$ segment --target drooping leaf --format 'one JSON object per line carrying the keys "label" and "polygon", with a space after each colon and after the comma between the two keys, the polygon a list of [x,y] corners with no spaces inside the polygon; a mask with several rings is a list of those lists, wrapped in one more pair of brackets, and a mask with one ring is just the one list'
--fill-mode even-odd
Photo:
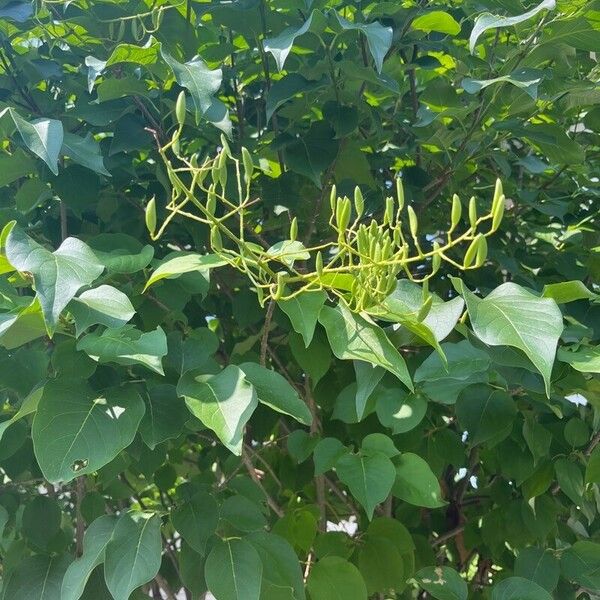
{"label": "drooping leaf", "polygon": [[111,362],[124,365],[131,365],[140,364],[157,373],[163,375],[162,359],[167,353],[167,341],[164,331],[158,326],[156,330],[149,332],[142,332],[130,324],[116,329],[112,328],[107,329],[100,333],[96,330],[80,339],[77,345],[77,349],[85,352],[94,360],[100,363]]}
{"label": "drooping leaf", "polygon": [[309,425],[312,421],[312,415],[307,405],[300,397],[295,389],[288,383],[284,377],[275,371],[266,368],[256,363],[248,362],[240,365],[240,369],[244,372],[246,379],[254,386],[259,401],[276,411],[291,416],[302,424]]}
{"label": "drooping leaf", "polygon": [[337,438],[327,437],[318,442],[315,446],[313,452],[313,458],[315,465],[315,475],[320,475],[333,468],[334,468],[339,458],[348,452],[348,449]]}
{"label": "drooping leaf", "polygon": [[25,146],[32,152],[45,162],[52,172],[56,175],[58,174],[58,161],[59,155],[63,142],[63,126],[60,120],[42,118],[31,121],[27,121],[22,117],[12,108],[7,108],[0,112],[0,120],[7,118],[11,119]]}
{"label": "drooping leaf", "polygon": [[83,539],[83,552],[82,556],[70,564],[64,576],[60,596],[61,600],[77,600],[82,597],[88,580],[95,567],[104,562],[104,553],[107,545],[111,539],[117,519],[114,515],[102,515],[91,523],[86,530]]}
{"label": "drooping leaf", "polygon": [[413,386],[404,360],[396,349],[387,338],[383,330],[360,316],[352,312],[341,302],[336,308],[323,307],[319,316],[319,322],[324,326],[333,352],[338,358],[348,360],[359,360],[380,366],[394,374],[405,385],[412,390]]}
{"label": "drooping leaf", "polygon": [[231,539],[216,542],[206,561],[205,568],[205,578],[209,590],[217,600],[260,600],[261,582],[263,568],[261,559],[259,554],[252,544],[242,539]]}
{"label": "drooping leaf", "polygon": [[10,312],[0,313],[0,344],[8,349],[16,348],[42,336],[46,333],[46,328],[39,301],[36,297],[30,304],[16,306]]}
{"label": "drooping leaf", "polygon": [[327,298],[326,292],[320,291],[315,291],[302,294],[294,298],[287,300],[279,300],[278,305],[284,313],[288,316],[295,331],[301,335],[307,348],[311,343],[320,312]]}
{"label": "drooping leaf", "polygon": [[335,14],[340,26],[345,30],[358,30],[366,37],[369,50],[374,60],[377,71],[381,74],[384,59],[392,44],[393,31],[391,27],[385,26],[378,22],[364,23],[351,22],[341,16],[336,12]]}
{"label": "drooping leaf", "polygon": [[62,144],[61,152],[77,163],[92,170],[97,173],[108,176],[111,176],[105,167],[99,144],[90,134],[83,138],[71,133],[65,132]]}
{"label": "drooping leaf", "polygon": [[540,70],[524,68],[510,74],[484,80],[479,80],[468,78],[463,79],[461,83],[462,88],[469,94],[477,94],[482,90],[492,85],[499,83],[509,83],[526,92],[532,99],[536,100],[538,96],[538,88],[544,77],[544,72]]}
{"label": "drooping leaf", "polygon": [[371,519],[376,506],[387,498],[392,488],[395,478],[394,466],[389,458],[382,452],[366,453],[343,455],[336,463],[336,472],[341,481],[348,486],[352,495],[365,509],[367,516]]}
{"label": "drooping leaf", "polygon": [[488,12],[480,14],[476,20],[470,35],[469,42],[470,52],[473,53],[477,41],[482,34],[486,31],[493,28],[501,28],[513,26],[523,22],[535,16],[543,10],[553,10],[556,5],[555,0],[543,0],[541,3],[530,10],[517,16],[509,17],[494,15]]}
{"label": "drooping leaf", "polygon": [[243,371],[235,365],[230,365],[217,375],[210,376],[194,371],[189,371],[182,376],[177,386],[177,393],[184,398],[190,412],[216,433],[222,443],[234,453],[240,455],[242,448],[242,439],[244,427],[254,411],[258,403],[256,390],[246,378]]}
{"label": "drooping leaf", "polygon": [[356,377],[357,386],[356,393],[356,410],[358,421],[363,418],[367,403],[369,398],[382,378],[385,372],[383,368],[371,364],[363,361],[354,361],[354,366]]}
{"label": "drooping leaf", "polygon": [[104,268],[87,245],[75,238],[67,238],[55,252],[51,252],[40,245],[27,235],[16,225],[7,236],[5,249],[7,258],[18,271],[32,273],[35,285],[36,295],[40,302],[49,335],[53,334],[57,327],[60,314],[81,287],[91,284],[102,272]]}
{"label": "drooping leaf", "polygon": [[133,389],[115,388],[102,393],[96,392],[83,382],[57,379],[46,384],[33,421],[32,434],[35,452],[39,465],[47,480],[51,482],[68,482],[78,476],[95,471],[109,462],[124,448],[132,442],[145,408],[140,397]]}
{"label": "drooping leaf", "polygon": [[162,550],[162,542],[160,532],[161,518],[156,514],[138,513],[131,512],[122,515],[117,522],[111,539],[106,547],[104,568],[107,587],[115,600],[128,600],[135,589],[153,579],[158,572],[160,567]]}
{"label": "drooping leaf", "polygon": [[296,39],[310,30],[314,15],[319,14],[318,11],[313,11],[304,23],[299,27],[288,27],[276,37],[265,39],[264,44],[264,48],[266,52],[271,52],[279,70],[283,70],[287,58]]}
{"label": "drooping leaf", "polygon": [[221,86],[223,74],[222,69],[211,70],[203,60],[198,57],[182,64],[172,57],[162,46],[160,52],[163,59],[173,71],[177,83],[189,91],[194,105],[196,123],[200,122],[201,117],[205,118],[224,131],[229,134],[231,130],[231,124],[226,106],[215,96]]}
{"label": "drooping leaf", "polygon": [[511,346],[523,351],[543,376],[547,394],[550,394],[550,378],[558,341],[563,329],[562,316],[554,300],[547,298],[540,298],[514,283],[504,283],[483,299],[479,299],[463,285],[460,280],[454,279],[455,284],[466,302],[472,327],[478,338],[485,343],[492,346],[503,345]]}

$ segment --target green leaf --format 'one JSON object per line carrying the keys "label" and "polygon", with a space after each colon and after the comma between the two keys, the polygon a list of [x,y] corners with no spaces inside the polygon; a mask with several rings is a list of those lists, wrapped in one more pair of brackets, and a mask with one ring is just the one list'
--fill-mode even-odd
{"label": "green leaf", "polygon": [[478,298],[464,286],[460,280],[454,279],[453,283],[465,299],[471,324],[477,337],[486,344],[493,346],[505,345],[517,348],[525,353],[544,378],[547,396],[550,394],[550,381],[558,340],[563,330],[562,315],[554,300],[547,298],[540,298],[514,283],[504,283],[483,299]]}
{"label": "green leaf", "polygon": [[348,452],[348,449],[343,445],[341,441],[336,438],[328,437],[319,441],[314,448],[313,453],[313,458],[315,466],[315,476],[320,475],[334,468],[339,458]]}
{"label": "green leaf", "polygon": [[600,346],[594,347],[581,347],[576,351],[572,351],[565,348],[558,348],[557,357],[560,361],[568,364],[575,369],[583,373],[600,373]]}
{"label": "green leaf", "polygon": [[290,416],[304,425],[309,425],[312,421],[312,416],[308,407],[288,381],[281,375],[256,363],[247,362],[238,366],[244,373],[247,379],[255,388],[259,401],[276,411]]}
{"label": "green leaf", "polygon": [[306,583],[311,599],[326,600],[367,600],[368,595],[366,585],[359,571],[354,565],[340,557],[330,556],[318,561],[311,569]]}
{"label": "green leaf", "polygon": [[372,519],[375,507],[386,499],[389,495],[395,480],[395,474],[394,465],[386,455],[380,452],[366,454],[366,453],[343,455],[337,462],[335,467],[339,479],[348,486],[352,495],[364,508],[369,519]]}
{"label": "green leaf", "polygon": [[320,312],[327,298],[327,294],[322,291],[316,291],[301,294],[288,300],[280,300],[276,303],[289,318],[294,330],[301,335],[307,348],[311,343]]}
{"label": "green leaf", "polygon": [[429,593],[435,600],[467,600],[468,594],[467,584],[453,568],[436,566],[438,567],[426,567],[418,571],[415,578],[419,586]]}
{"label": "green leaf", "polygon": [[171,519],[174,527],[180,533],[183,538],[193,549],[201,554],[205,554],[207,541],[215,533],[219,519],[219,508],[214,498],[209,494],[201,492],[196,494],[191,498],[180,504],[172,513]]}
{"label": "green leaf", "polygon": [[61,122],[57,120],[44,118],[36,119],[30,122],[24,119],[12,108],[6,108],[0,114],[0,121],[6,114],[11,119],[16,129],[27,148],[46,163],[54,175],[58,175],[58,161],[59,155],[63,142],[63,126]]}
{"label": "green leaf", "polygon": [[220,374],[211,376],[195,371],[189,371],[181,377],[177,386],[177,393],[185,398],[186,403],[191,413],[203,422],[205,426],[213,430],[225,446],[234,453],[240,455],[242,450],[242,440],[244,428],[258,404],[256,389],[246,380],[243,370],[234,365],[229,365]]}
{"label": "green leaf", "polygon": [[583,473],[577,464],[566,458],[559,458],[554,464],[556,478],[562,492],[576,505],[581,505],[585,489]]}
{"label": "green leaf", "polygon": [[411,28],[429,33],[433,31],[444,33],[455,36],[461,31],[461,26],[450,14],[444,11],[437,10],[433,10],[422,15],[416,18],[411,22]]}
{"label": "green leaf", "polygon": [[59,534],[60,530],[62,514],[60,508],[55,499],[42,496],[36,496],[25,507],[22,516],[22,533],[32,547],[38,550],[47,551],[50,547],[52,540]]}
{"label": "green leaf", "polygon": [[128,43],[121,43],[116,46],[105,63],[105,67],[121,63],[131,63],[141,65],[149,65],[157,62],[160,45],[152,36],[144,46],[140,46]]}
{"label": "green leaf", "polygon": [[332,350],[336,357],[343,360],[361,360],[384,368],[392,373],[412,391],[413,386],[404,360],[398,351],[391,343],[381,328],[369,322],[361,316],[353,313],[342,303],[335,307],[323,307],[319,316],[319,321],[325,328]]}
{"label": "green leaf", "polygon": [[182,64],[175,59],[162,47],[160,52],[163,59],[172,70],[178,84],[189,91],[194,105],[196,124],[200,122],[202,116],[229,135],[231,131],[231,124],[226,106],[215,96],[221,86],[223,74],[222,69],[211,70],[202,59],[196,58]]}
{"label": "green leaf", "polygon": [[11,230],[6,240],[5,253],[10,262],[18,271],[32,273],[35,285],[36,295],[40,303],[49,335],[53,334],[57,327],[60,314],[81,287],[91,284],[102,272],[104,268],[87,245],[75,238],[67,238],[55,252],[50,252],[29,237],[16,225]]}
{"label": "green leaf", "polygon": [[600,589],[600,544],[590,541],[577,541],[561,555],[560,563],[562,576],[566,579],[575,583],[593,590]]}
{"label": "green leaf", "polygon": [[13,600],[56,600],[60,597],[62,580],[70,561],[68,556],[57,556],[36,555],[26,557],[19,563],[15,571],[11,573],[5,581],[3,588],[3,598]]}
{"label": "green leaf", "polygon": [[538,96],[538,88],[544,77],[544,72],[540,70],[523,68],[509,74],[486,80],[479,80],[468,78],[464,78],[461,83],[461,87],[469,94],[477,94],[482,90],[492,85],[499,83],[509,83],[526,92],[535,101]]}
{"label": "green leaf", "polygon": [[136,239],[125,234],[113,233],[103,233],[89,240],[89,244],[97,258],[107,269],[109,273],[124,274],[129,274],[137,272],[143,269],[149,265],[154,255],[154,250],[152,246],[148,245],[143,245]]}
{"label": "green leaf", "polygon": [[291,73],[281,79],[273,83],[267,94],[266,107],[266,113],[267,121],[269,121],[277,109],[285,103],[300,94],[316,90],[328,84],[328,78],[325,76],[318,80],[309,80],[298,73]]}
{"label": "green leaf", "polygon": [[305,600],[304,584],[299,561],[297,556],[290,544],[283,538],[272,533],[261,531],[252,533],[245,538],[259,554],[263,566],[261,592],[260,600]]}
{"label": "green leaf", "polygon": [[241,539],[231,539],[216,542],[205,563],[205,577],[208,588],[216,600],[259,600],[261,592],[261,582],[263,567],[259,553],[248,541]]}
{"label": "green leaf", "polygon": [[298,429],[299,430],[292,431],[287,438],[287,448],[290,455],[297,464],[304,462],[312,453],[319,441],[318,437],[313,436],[304,430]]}
{"label": "green leaf", "polygon": [[363,418],[366,408],[368,399],[374,391],[385,373],[384,369],[375,365],[362,361],[353,361],[356,377],[357,386],[356,391],[356,412],[359,422]]}
{"label": "green leaf", "polygon": [[417,427],[424,417],[427,411],[427,400],[423,394],[417,393],[413,393],[407,394],[401,390],[393,388],[387,388],[383,386],[379,386],[374,393],[376,405],[376,411],[378,419],[383,426],[391,429],[393,435],[401,433],[405,433]]}
{"label": "green leaf", "polygon": [[564,128],[555,124],[545,123],[537,123],[522,130],[522,135],[554,164],[581,164],[585,159],[585,151],[577,142],[568,136]]}
{"label": "green leaf", "polygon": [[510,577],[495,585],[492,589],[491,600],[552,600],[551,595],[543,588],[534,582],[520,577]]}
{"label": "green leaf", "polygon": [[82,597],[89,578],[95,567],[104,562],[105,548],[111,539],[117,520],[113,515],[102,515],[91,523],[86,530],[83,539],[83,552],[82,556],[70,564],[62,581],[61,600],[77,600]]}
{"label": "green leaf", "polygon": [[46,334],[46,328],[39,301],[36,297],[30,304],[17,306],[9,312],[4,313],[0,313],[0,344],[8,349],[16,348]]}
{"label": "green leaf", "polygon": [[503,390],[495,389],[483,384],[474,384],[461,391],[456,404],[456,415],[462,429],[467,432],[467,440],[472,445],[477,445],[485,442],[496,441],[509,435],[517,413],[515,403],[511,396]]}
{"label": "green leaf", "polygon": [[170,384],[160,384],[149,389],[147,399],[145,412],[139,427],[139,431],[143,440],[150,449],[154,449],[159,444],[169,439],[175,438],[183,432],[185,424],[189,419],[189,413],[183,401],[177,396],[176,387]]}
{"label": "green leaf", "polygon": [[289,54],[296,39],[308,32],[312,24],[313,18],[319,11],[313,11],[305,22],[299,27],[288,27],[282,33],[275,37],[265,39],[263,43],[264,50],[272,54],[279,71],[283,70],[284,65]]}
{"label": "green leaf", "polygon": [[69,381],[58,379],[46,383],[33,421],[32,434],[36,457],[44,476],[51,482],[68,482],[78,476],[95,471],[112,461],[118,453],[132,442],[144,411],[143,401],[133,389],[117,388],[101,393],[95,391],[82,381]]}
{"label": "green leaf", "polygon": [[310,254],[306,249],[303,243],[299,241],[283,240],[271,246],[266,252],[271,258],[280,262],[289,267],[293,267],[295,261],[306,260],[310,259]]}
{"label": "green leaf", "polygon": [[414,380],[418,387],[431,399],[442,404],[454,404],[460,392],[471,384],[486,381],[488,377],[487,372],[490,365],[490,357],[484,352],[476,348],[467,340],[463,340],[457,343],[445,343],[440,346],[447,360],[446,366],[438,353],[432,352],[421,364],[417,369],[414,376]]}
{"label": "green leaf", "polygon": [[144,292],[151,286],[157,282],[165,278],[174,279],[186,273],[199,272],[207,277],[210,269],[226,265],[228,263],[215,254],[208,254],[204,255],[196,254],[183,254],[162,262],[154,271],[144,287]]}
{"label": "green leaf", "polygon": [[515,561],[514,572],[515,576],[522,577],[538,584],[549,592],[552,592],[557,586],[560,574],[560,566],[558,561],[551,550],[535,547],[531,547],[520,550]]}
{"label": "green leaf", "polygon": [[238,531],[247,532],[262,530],[266,527],[267,521],[258,502],[251,500],[244,496],[238,495],[228,497],[222,504],[220,510],[220,517]]}
{"label": "green leaf", "polygon": [[426,461],[414,453],[403,453],[396,461],[396,476],[392,491],[393,495],[413,505],[431,508],[437,508],[447,504],[442,500],[439,483]]}
{"label": "green leaf", "polygon": [[149,332],[143,332],[135,329],[131,324],[117,329],[107,329],[101,333],[95,331],[84,336],[77,344],[77,349],[85,352],[94,360],[100,363],[112,362],[117,364],[128,365],[140,364],[157,373],[163,375],[162,359],[167,353],[167,341],[164,331],[158,326],[156,330]]}
{"label": "green leaf", "polygon": [[588,461],[586,468],[585,475],[585,483],[600,483],[600,446],[596,446],[590,455]]}
{"label": "green leaf", "polygon": [[64,134],[61,152],[67,156],[73,161],[95,172],[109,177],[111,176],[104,166],[104,162],[98,142],[89,134],[83,138],[68,132]]}
{"label": "green leaf", "polygon": [[339,25],[345,30],[357,30],[363,34],[366,38],[369,49],[375,63],[378,73],[382,72],[384,58],[390,49],[392,44],[393,31],[391,27],[385,26],[378,22],[364,23],[351,22],[342,17],[336,12],[335,12]]}
{"label": "green leaf", "polygon": [[117,328],[126,324],[134,315],[135,311],[128,297],[114,287],[107,285],[102,286],[85,291],[71,301],[68,307],[75,321],[76,329],[76,335],[80,336],[83,331],[95,324],[100,324],[110,328]]}
{"label": "green leaf", "polygon": [[160,529],[161,521],[157,514],[135,513],[128,513],[121,516],[116,524],[112,538],[106,547],[104,568],[107,587],[115,600],[128,600],[135,589],[153,579],[158,572],[161,564],[162,544]]}
{"label": "green leaf", "polygon": [[541,296],[554,299],[557,304],[562,304],[584,299],[595,300],[599,298],[599,295],[591,291],[579,280],[573,280],[564,282],[545,285]]}
{"label": "green leaf", "polygon": [[404,564],[402,558],[395,545],[388,538],[368,535],[365,543],[361,546],[358,556],[358,565],[367,587],[369,597],[377,592],[388,593],[390,589],[400,591],[405,587]]}
{"label": "green leaf", "polygon": [[511,17],[506,17],[492,14],[487,12],[479,15],[476,20],[470,35],[469,42],[470,53],[473,53],[478,39],[486,31],[493,28],[504,28],[519,24],[533,17],[543,10],[553,10],[556,5],[556,0],[543,0],[540,4],[528,11],[519,15]]}
{"label": "green leaf", "polygon": [[364,437],[361,443],[361,451],[366,454],[381,453],[385,455],[389,458],[392,458],[400,454],[400,453],[395,446],[393,440],[387,435],[380,433],[371,433]]}

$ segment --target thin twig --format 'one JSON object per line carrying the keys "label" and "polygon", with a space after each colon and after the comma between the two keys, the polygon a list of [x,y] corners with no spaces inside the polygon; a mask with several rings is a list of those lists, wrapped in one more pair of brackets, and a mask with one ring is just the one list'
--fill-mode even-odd
{"label": "thin twig", "polygon": [[260,354],[260,365],[264,367],[266,364],[266,358],[268,342],[268,337],[275,305],[275,304],[272,298],[269,302],[267,309],[262,337],[261,339]]}
{"label": "thin twig", "polygon": [[267,502],[271,509],[276,513],[278,517],[282,518],[285,513],[274,500],[265,488],[257,474],[254,466],[247,453],[244,448],[242,455],[242,460],[252,480],[257,484],[264,494]]}

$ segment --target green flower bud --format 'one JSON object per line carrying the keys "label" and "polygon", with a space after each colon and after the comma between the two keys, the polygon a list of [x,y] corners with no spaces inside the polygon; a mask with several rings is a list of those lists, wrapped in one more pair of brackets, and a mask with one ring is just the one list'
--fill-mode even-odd
{"label": "green flower bud", "polygon": [[155,197],[152,197],[147,204],[145,210],[145,221],[146,227],[151,236],[153,236],[156,230],[157,223],[156,204]]}
{"label": "green flower bud", "polygon": [[480,242],[480,238],[483,237],[482,234],[478,234],[473,240],[469,246],[465,254],[463,262],[463,268],[468,269],[473,263],[477,255]]}
{"label": "green flower bud", "polygon": [[495,204],[492,209],[492,221],[491,232],[495,232],[499,227],[502,221],[505,209],[505,196],[501,195],[499,199]]}
{"label": "green flower bud", "polygon": [[405,200],[402,180],[401,178],[397,176],[396,179],[396,190],[397,198],[399,206],[399,210],[403,210]]}
{"label": "green flower bud", "polygon": [[217,226],[211,226],[210,233],[210,241],[212,249],[216,252],[221,251],[223,247],[221,234]]}
{"label": "green flower bud", "polygon": [[175,110],[176,119],[180,126],[184,126],[186,115],[186,101],[185,92],[181,91],[178,96],[176,103]]}
{"label": "green flower bud", "polygon": [[458,224],[461,218],[462,214],[462,205],[460,199],[458,195],[454,194],[452,199],[451,222],[450,233],[454,230]]}
{"label": "green flower bud", "polygon": [[479,239],[479,245],[478,243],[475,265],[476,268],[481,267],[484,263],[487,257],[488,250],[487,241],[485,236],[481,235]]}
{"label": "green flower bud", "polygon": [[298,225],[297,218],[295,217],[291,220],[289,237],[291,241],[295,241],[297,237],[298,229]]}
{"label": "green flower bud", "polygon": [[410,232],[413,238],[416,238],[418,233],[418,219],[413,207],[409,205],[407,208],[409,220],[409,226]]}
{"label": "green flower bud", "polygon": [[362,215],[364,210],[364,199],[360,188],[356,185],[354,192],[354,203],[357,216],[359,219]]}
{"label": "green flower bud", "polygon": [[318,276],[321,277],[323,274],[323,259],[321,251],[318,251],[316,256],[315,265],[316,271]]}
{"label": "green flower bud", "polygon": [[251,180],[253,174],[254,167],[251,155],[247,148],[242,147],[242,159],[244,170],[244,179],[247,185]]}
{"label": "green flower bud", "polygon": [[477,208],[476,201],[475,197],[471,197],[469,203],[469,218],[471,229],[475,230],[478,217],[477,214]]}

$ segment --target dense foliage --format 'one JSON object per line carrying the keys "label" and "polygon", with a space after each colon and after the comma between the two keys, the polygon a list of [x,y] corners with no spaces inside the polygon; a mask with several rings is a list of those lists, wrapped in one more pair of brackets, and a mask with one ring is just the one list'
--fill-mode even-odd
{"label": "dense foliage", "polygon": [[600,238],[598,226],[600,155],[600,1],[571,0],[364,1],[360,0],[186,0],[0,0],[0,394],[0,549],[3,600],[203,598],[208,589],[217,600],[365,600],[369,598],[540,600],[600,597]]}

